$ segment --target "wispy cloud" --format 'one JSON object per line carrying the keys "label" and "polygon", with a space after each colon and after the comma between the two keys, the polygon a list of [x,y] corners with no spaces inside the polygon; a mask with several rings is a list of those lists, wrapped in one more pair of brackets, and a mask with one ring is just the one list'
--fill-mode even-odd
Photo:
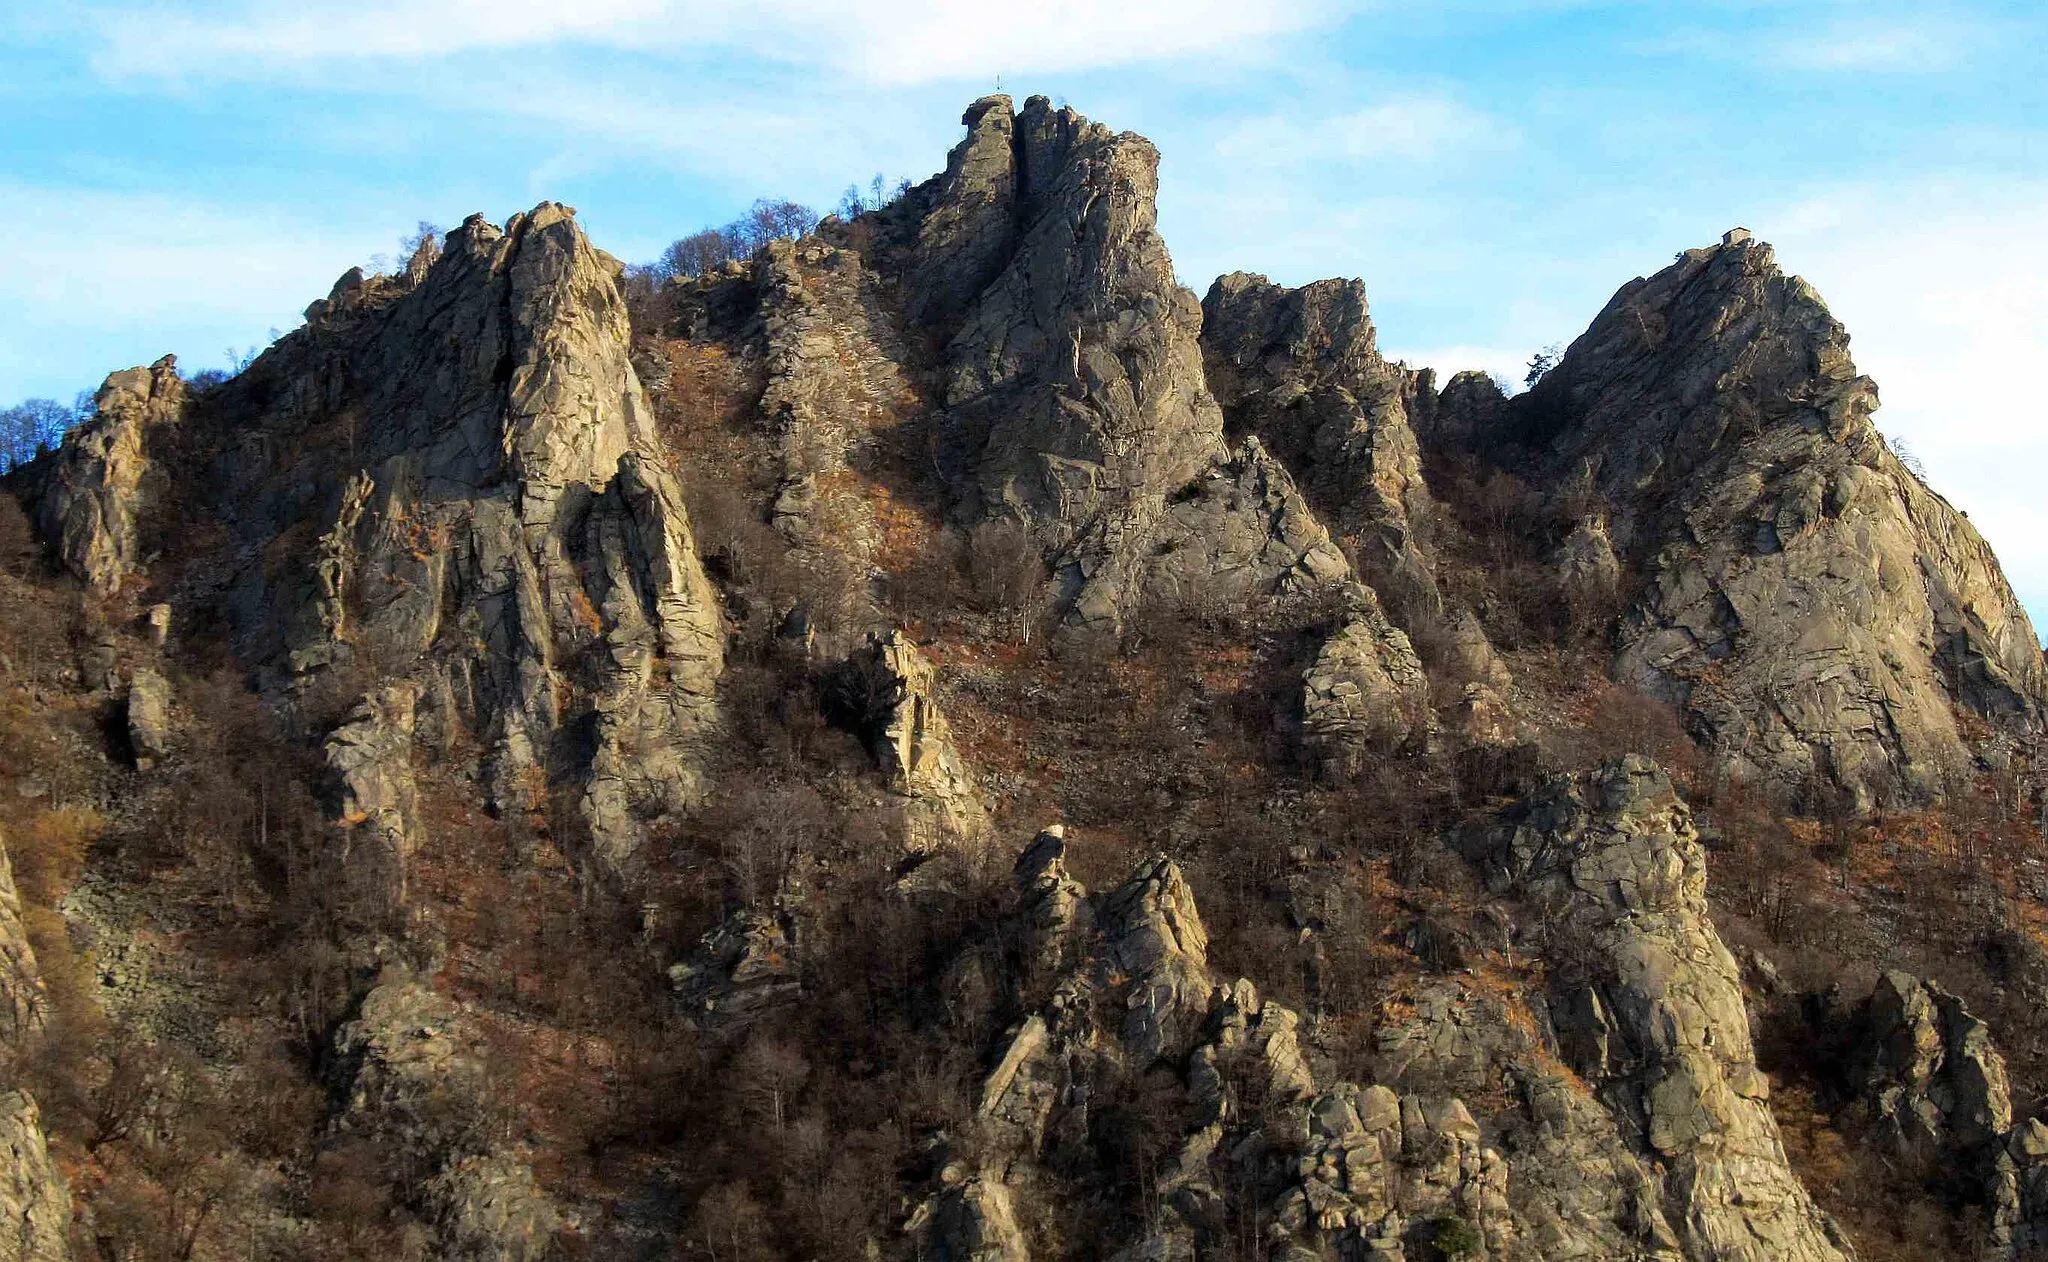
{"label": "wispy cloud", "polygon": [[1982,18],[1938,8],[1896,8],[1889,6],[1808,5],[1762,10],[1739,8],[1714,28],[1689,27],[1637,42],[1635,51],[1738,64],[1765,71],[1931,74],[1958,70],[1997,39],[1996,29]]}
{"label": "wispy cloud", "polygon": [[[27,316],[0,344],[0,398],[28,392],[67,393],[63,386],[40,375],[46,363],[75,357],[81,344],[94,348],[102,371],[177,352],[200,367],[217,363],[229,345],[243,345],[258,329],[295,327],[305,303],[323,294],[339,272],[390,244],[390,223],[320,222],[252,207],[227,207],[170,196],[0,184],[0,196],[19,217],[11,234],[12,262],[0,272],[0,308]],[[161,340],[175,328],[174,342]]]}
{"label": "wispy cloud", "polygon": [[1079,70],[1242,52],[1251,41],[1330,23],[1355,7],[1355,0],[1299,0],[1250,6],[1235,0],[1044,0],[1024,15],[1006,8],[941,0],[757,0],[744,6],[718,0],[446,0],[314,0],[289,6],[268,3],[222,6],[198,15],[168,15],[155,7],[123,6],[101,11],[94,24],[101,42],[94,63],[110,75],[188,78],[259,77],[385,58],[418,59],[571,42],[668,55],[723,49],[782,63],[818,67],[853,80],[895,86],[1019,73]]}
{"label": "wispy cloud", "polygon": [[1516,147],[1520,135],[1514,124],[1441,95],[1400,95],[1354,110],[1318,118],[1282,113],[1245,120],[1226,131],[1215,143],[1216,155],[1231,162],[1283,167],[1336,162],[1394,162],[1422,164],[1461,160],[1478,154],[1497,153]]}

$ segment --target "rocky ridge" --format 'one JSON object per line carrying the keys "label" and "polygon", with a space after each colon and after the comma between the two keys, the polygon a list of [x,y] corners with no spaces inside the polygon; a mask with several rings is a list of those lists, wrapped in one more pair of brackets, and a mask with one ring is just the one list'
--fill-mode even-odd
{"label": "rocky ridge", "polygon": [[[1614,640],[1616,679],[1682,707],[1732,779],[1837,786],[1862,808],[1932,797],[2028,735],[2048,700],[2031,630],[1975,532],[1886,452],[1844,334],[1765,246],[1735,237],[1628,288],[1534,392],[1509,400],[1472,373],[1434,379],[1382,358],[1358,282],[1295,289],[1234,273],[1201,305],[1175,282],[1153,209],[1157,153],[1042,98],[969,109],[945,173],[855,222],[667,289],[672,324],[632,325],[617,263],[551,202],[500,228],[474,217],[395,277],[352,272],[246,372],[207,391],[186,390],[169,361],[114,375],[97,416],[15,482],[60,561],[93,592],[72,678],[106,705],[123,773],[168,783],[201,756],[198,671],[244,667],[313,767],[338,866],[380,892],[374,941],[348,941],[346,1000],[306,1041],[325,1047],[331,1105],[315,1148],[370,1152],[430,1256],[539,1258],[586,1225],[508,1120],[518,1102],[471,1000],[444,994],[526,944],[444,874],[429,897],[420,856],[465,828],[511,836],[506,867],[569,862],[531,938],[569,953],[632,920],[631,967],[669,966],[674,1007],[652,1029],[706,1067],[720,1131],[749,1116],[745,1072],[829,1075],[814,1050],[775,1043],[819,1011],[860,1028],[860,1095],[970,1079],[972,1100],[914,1136],[915,1159],[877,1139],[890,1252],[1056,1257],[1798,1259],[1855,1255],[1795,1174],[1759,1068],[1739,972],[1707,913],[1706,850],[1686,803],[1640,756],[1552,774],[1559,668],[1490,635],[1498,595],[1452,598],[1428,456],[1453,448],[1540,487],[1554,529],[1533,554],[1585,627]],[[1858,1089],[1888,1142],[1955,1163],[2014,1257],[2045,1238],[2048,1129],[2018,1114],[1985,1024],[1932,984],[1886,974],[1866,1021],[1876,1031]],[[1171,823],[1089,828],[1131,876],[1091,894],[1048,827],[1020,855],[999,924],[978,870],[1020,803],[1061,799],[1038,734],[1030,669],[1121,687],[1151,620],[1243,636],[1243,660],[1130,667],[1145,740],[1167,748],[1146,801]],[[707,456],[663,435],[657,336],[729,353],[750,385],[732,443],[772,472],[728,526],[780,539],[799,592],[721,570],[714,584],[684,504],[682,470]],[[907,553],[981,524],[1020,529],[1045,560],[1059,630],[1044,659],[1025,658],[1020,624],[900,616]],[[62,1257],[68,1194],[25,1093],[0,1098],[8,1211]],[[749,788],[814,795],[772,883],[707,831],[748,825],[698,811]],[[823,1202],[833,1099],[740,1132]],[[1441,838],[1414,817],[1329,823],[1374,808],[1343,786],[1442,773],[1468,825]],[[1366,1020],[1326,1021],[1325,947],[1405,953]],[[0,1015],[31,1028],[44,998],[16,902],[0,880]],[[1196,809],[1256,828],[1225,915],[1204,924],[1196,864],[1241,840]],[[1348,929],[1319,912],[1386,881],[1442,890]],[[753,705],[803,715],[756,749],[721,697],[729,654]],[[726,1206],[736,1253],[745,1182],[651,1176],[666,1199]],[[564,1004],[577,1055],[618,1076],[604,1029],[625,1019]],[[896,953],[859,985],[808,985],[879,940]],[[740,627],[765,589],[785,635],[745,644]],[[228,921],[274,855],[218,881]],[[1185,701],[1145,714],[1163,677],[1194,677]],[[632,1138],[593,1130],[584,1178]],[[1105,761],[1131,732],[1087,733]]]}

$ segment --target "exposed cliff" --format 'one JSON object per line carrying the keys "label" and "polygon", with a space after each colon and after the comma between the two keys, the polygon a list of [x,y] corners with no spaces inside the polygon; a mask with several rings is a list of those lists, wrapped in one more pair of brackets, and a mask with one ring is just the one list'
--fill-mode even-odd
{"label": "exposed cliff", "polygon": [[[141,546],[173,553],[164,581],[179,625],[225,625],[234,646],[286,694],[339,693],[342,705],[400,679],[420,691],[420,739],[441,756],[474,741],[499,810],[535,810],[550,787],[575,796],[594,857],[613,868],[630,860],[644,817],[697,801],[724,648],[717,601],[697,559],[686,511],[632,367],[617,264],[591,247],[566,208],[546,203],[500,229],[475,216],[450,235],[444,252],[406,277],[348,280],[239,377],[193,400],[147,373],[114,374],[102,392],[101,415],[78,433],[44,477],[44,516],[61,518],[65,559],[99,584]],[[158,538],[134,542],[144,467],[157,479]]]}
{"label": "exposed cliff", "polygon": [[1644,576],[1620,629],[1617,678],[1683,706],[1713,749],[1739,774],[1795,786],[1815,776],[1852,792],[1861,803],[1937,793],[1969,764],[1956,713],[1969,710],[2004,727],[2032,728],[2048,702],[2048,675],[2034,631],[1980,535],[1892,455],[1871,422],[1877,388],[1850,361],[1847,334],[1806,281],[1783,274],[1770,247],[1737,230],[1716,247],[1688,251],[1657,276],[1625,285],[1550,373],[1514,406],[1504,439],[1531,444],[1536,464],[1563,485],[1585,473],[1611,506],[1613,544]]}

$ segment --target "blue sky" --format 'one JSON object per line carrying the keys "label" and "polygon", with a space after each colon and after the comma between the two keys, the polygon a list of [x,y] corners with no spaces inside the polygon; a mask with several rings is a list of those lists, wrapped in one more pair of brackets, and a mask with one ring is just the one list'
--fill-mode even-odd
{"label": "blue sky", "polygon": [[2048,625],[2048,509],[2037,489],[2048,463],[2048,6],[2031,3],[1650,3],[1052,0],[1015,8],[925,0],[759,0],[741,7],[690,0],[315,0],[189,4],[76,1],[0,12],[0,185],[14,233],[0,281],[0,400],[71,395],[111,370],[174,351],[194,370],[266,341],[348,266],[391,251],[418,219],[448,224],[477,209],[499,219],[546,197],[574,204],[597,242],[632,260],[765,194],[830,205],[849,181],[926,175],[940,166],[966,101],[992,88],[1048,94],[1162,148],[1161,220],[1183,279],[1199,291],[1219,272],[1244,267],[1292,284],[1332,274],[1364,277],[1387,350],[1447,371],[1474,365],[1516,375],[1534,349],[1575,336],[1620,284],[1741,223],[1777,245],[1783,265],[1811,279],[1852,331],[1857,362],[1882,388],[1881,428],[1909,442],[1941,489],[1989,535],[2040,624]]}

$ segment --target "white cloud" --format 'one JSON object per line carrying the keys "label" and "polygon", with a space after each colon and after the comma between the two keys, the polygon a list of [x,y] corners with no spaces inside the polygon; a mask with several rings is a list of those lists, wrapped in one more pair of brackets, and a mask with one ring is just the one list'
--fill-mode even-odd
{"label": "white cloud", "polygon": [[662,57],[728,50],[790,65],[822,68],[854,80],[890,86],[959,79],[993,80],[997,74],[1092,69],[1189,57],[1237,55],[1264,38],[1329,23],[1355,4],[1355,0],[1304,0],[1252,5],[1233,0],[1043,0],[1025,13],[963,0],[758,0],[743,6],[717,0],[373,0],[315,0],[290,6],[266,3],[217,8],[209,16],[167,15],[155,8],[117,7],[103,12],[96,23],[102,44],[94,61],[104,74],[179,78],[259,77],[384,58],[424,59],[460,53],[578,42]]}
{"label": "white cloud", "polygon": [[1813,28],[1787,28],[1763,43],[1767,61],[1780,68],[1831,71],[1927,73],[1953,70],[1965,62],[1978,43],[1978,29],[1941,16],[1929,15],[1900,20],[1837,18]]}
{"label": "white cloud", "polygon": [[1979,17],[1964,17],[1951,11],[1865,6],[1850,14],[1833,4],[1824,3],[1753,9],[1738,6],[1717,29],[1686,27],[1635,43],[1639,52],[1730,63],[1773,71],[1911,74],[1953,72],[2004,37]]}

